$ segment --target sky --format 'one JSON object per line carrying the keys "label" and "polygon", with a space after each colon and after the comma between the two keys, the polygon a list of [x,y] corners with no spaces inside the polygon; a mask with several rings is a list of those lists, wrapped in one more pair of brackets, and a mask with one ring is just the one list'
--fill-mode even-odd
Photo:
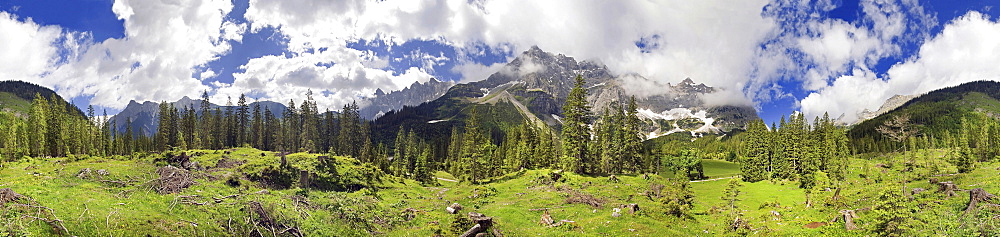
{"label": "sky", "polygon": [[[811,118],[826,113],[845,122],[854,122],[865,109],[874,111],[893,95],[918,94],[975,80],[1000,80],[1000,20],[995,1],[975,0],[947,1],[913,0],[838,1],[834,0],[707,0],[617,1],[595,0],[427,0],[341,1],[291,0],[0,0],[0,80],[23,80],[50,87],[82,108],[90,105],[114,115],[132,101],[175,101],[184,96],[196,98],[206,91],[214,103],[225,104],[245,93],[251,100],[302,101],[311,89],[320,108],[335,110],[352,101],[372,96],[377,89],[392,91],[432,79],[460,82],[483,80],[532,45],[551,52],[606,64],[615,75],[635,74],[662,83],[677,83],[688,78],[725,91],[705,100],[712,103],[753,105],[768,124],[798,110]],[[636,87],[633,92],[642,95],[665,93],[666,88]]]}

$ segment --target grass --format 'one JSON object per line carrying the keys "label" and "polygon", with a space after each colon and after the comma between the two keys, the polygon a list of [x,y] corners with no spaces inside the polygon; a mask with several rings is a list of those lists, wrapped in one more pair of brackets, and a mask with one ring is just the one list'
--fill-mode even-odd
{"label": "grass", "polygon": [[31,105],[31,102],[23,99],[11,93],[7,92],[0,92],[0,110],[9,110],[19,114],[25,115],[29,113]]}
{"label": "grass", "polygon": [[[150,185],[157,167],[156,156],[137,157],[28,159],[6,164],[0,170],[0,188],[10,188],[53,210],[73,236],[139,235],[170,236],[244,236],[259,231],[270,235],[270,230],[253,226],[256,215],[246,208],[250,202],[259,202],[278,221],[313,236],[413,236],[456,235],[472,225],[460,217],[469,212],[478,212],[494,218],[495,228],[510,236],[530,235],[545,236],[672,236],[727,235],[726,227],[729,223],[723,198],[729,179],[689,183],[695,202],[688,215],[678,217],[666,214],[663,204],[647,196],[654,185],[671,183],[669,177],[621,174],[617,183],[605,177],[564,173],[562,180],[552,181],[553,170],[526,170],[498,178],[496,182],[476,185],[440,180],[434,186],[424,186],[407,179],[387,177],[379,183],[376,193],[367,189],[351,192],[325,191],[299,188],[275,189],[245,178],[248,172],[259,172],[282,161],[274,153],[241,148],[221,151],[207,150],[186,151],[205,169],[193,172],[196,184],[176,194],[158,194]],[[873,208],[880,193],[901,191],[900,174],[908,174],[907,188],[936,189],[926,179],[923,168],[905,172],[897,162],[926,154],[936,159],[947,159],[948,150],[932,150],[925,153],[892,154],[866,159],[853,159],[841,192],[842,202],[831,202],[832,192],[817,191],[810,195],[815,206],[806,207],[806,193],[795,181],[783,180],[744,183],[737,204],[739,212],[752,228],[751,235],[786,236],[826,235],[878,235],[874,231],[879,211],[858,211],[860,230],[845,232],[843,222],[836,222],[814,229],[804,228],[809,223],[831,221],[841,209]],[[938,193],[930,191],[914,196],[910,202],[915,211],[908,219],[918,227],[908,235],[971,235],[989,219],[960,219],[967,197],[945,199]],[[0,233],[11,232],[15,235],[54,235],[51,225],[21,216],[37,212],[22,212],[8,205],[1,209]],[[998,163],[983,163],[970,174],[938,177],[944,181],[953,181],[963,189],[980,188],[998,194],[1000,182],[995,178]],[[710,177],[730,177],[738,174],[738,165],[726,161],[704,160],[704,169]],[[289,165],[306,171],[316,165],[317,154],[298,153],[285,156]],[[330,157],[337,161],[341,179],[350,179],[362,166],[349,157]],[[107,170],[109,175],[98,179],[76,177],[84,168]],[[600,200],[601,206],[567,202],[568,198],[584,195]],[[538,224],[546,210],[555,221],[566,220],[565,224],[555,227]],[[622,209],[620,217],[612,217],[615,209],[634,202],[641,210],[633,215]],[[452,203],[458,203],[465,207],[458,216],[449,214],[443,209]],[[241,165],[227,168],[214,167],[224,159],[244,161]],[[456,178],[447,172],[437,171],[435,177],[451,180]],[[942,164],[941,174],[954,172],[954,166]],[[185,195],[194,201],[205,205],[185,203]],[[126,181],[124,186],[101,180]],[[987,209],[981,215],[992,215],[993,211]],[[239,186],[226,182],[237,179]],[[214,201],[235,194],[240,195]]]}
{"label": "grass", "polygon": [[737,163],[720,160],[704,159],[702,163],[705,174],[709,178],[714,178],[729,177],[736,176],[741,174],[740,167]]}

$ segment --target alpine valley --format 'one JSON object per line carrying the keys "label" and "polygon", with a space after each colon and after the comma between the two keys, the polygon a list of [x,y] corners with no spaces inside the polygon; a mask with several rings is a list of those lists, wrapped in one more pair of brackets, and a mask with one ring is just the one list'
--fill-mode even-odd
{"label": "alpine valley", "polygon": [[81,110],[48,88],[21,81],[0,81],[0,235],[7,236],[686,236],[800,236],[815,235],[860,236],[996,236],[1000,185],[995,171],[1000,169],[1000,82],[976,81],[917,95],[892,97],[877,112],[865,111],[857,124],[845,124],[828,115],[811,118],[795,112],[768,127],[751,105],[716,103],[728,88],[712,87],[687,77],[676,83],[659,83],[635,74],[613,74],[607,66],[531,47],[482,80],[460,84],[431,78],[396,91],[376,93],[334,110],[320,109],[309,91],[305,101],[248,101],[246,95],[224,102],[183,97],[173,102],[131,102],[117,115],[100,115],[91,107]]}

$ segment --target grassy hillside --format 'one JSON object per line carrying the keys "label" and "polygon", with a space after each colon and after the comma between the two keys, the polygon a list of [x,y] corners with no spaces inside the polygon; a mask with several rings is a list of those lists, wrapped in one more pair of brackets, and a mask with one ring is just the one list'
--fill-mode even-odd
{"label": "grassy hillside", "polygon": [[[320,155],[299,153],[285,155],[245,148],[220,151],[197,150],[184,152],[192,155],[187,163],[194,184],[175,193],[162,193],[164,182],[156,171],[165,165],[176,162],[177,153],[139,157],[80,157],[20,160],[0,167],[0,190],[9,189],[25,197],[11,200],[0,191],[0,234],[25,235],[51,235],[66,231],[75,236],[213,236],[224,235],[247,236],[265,235],[294,236],[298,233],[308,236],[454,236],[474,225],[464,218],[469,211],[493,217],[494,229],[508,236],[625,236],[736,235],[728,227],[732,220],[723,197],[732,175],[738,175],[738,165],[722,161],[702,161],[709,176],[724,179],[690,182],[689,187],[695,198],[691,211],[679,216],[668,214],[667,204],[655,197],[658,190],[673,190],[677,180],[654,175],[616,176],[617,180],[544,170],[528,170],[510,174],[480,185],[452,182],[455,178],[444,172],[436,172],[438,183],[430,186],[385,175],[347,157],[324,157],[322,162],[336,162],[336,172],[318,171]],[[737,210],[749,227],[744,234],[781,236],[832,235],[862,236],[888,233],[878,231],[888,225],[906,229],[905,235],[963,235],[992,233],[994,209],[988,207],[963,217],[969,192],[957,192],[957,197],[949,198],[926,180],[930,178],[954,182],[961,189],[982,188],[989,192],[1000,193],[1000,183],[995,174],[1000,164],[986,162],[970,174],[930,176],[955,172],[945,160],[950,159],[951,150],[924,150],[915,152],[864,159],[852,159],[848,178],[843,184],[823,183],[810,194],[813,206],[806,207],[807,192],[791,181],[740,182]],[[282,165],[314,174],[309,188],[303,189],[298,178],[283,179]],[[859,230],[846,231],[844,221],[830,222],[842,210],[857,210]],[[919,188],[929,190],[907,197],[901,195],[901,180],[906,180],[906,189]],[[445,207],[457,202],[465,208],[458,215],[448,214]],[[546,211],[559,226],[538,224]],[[322,177],[336,177],[334,183],[324,186]],[[627,204],[637,204],[638,212],[630,213]],[[836,200],[832,198],[838,185],[842,187]],[[900,217],[885,219],[887,213]]]}
{"label": "grassy hillside", "polygon": [[848,133],[858,152],[879,152],[894,151],[899,145],[891,142],[875,129],[894,116],[906,115],[910,116],[910,120],[922,134],[940,139],[945,132],[954,132],[960,130],[962,118],[974,118],[978,121],[988,118],[1000,118],[1000,82],[986,81],[978,81],[963,84],[958,86],[936,90],[916,98],[887,113],[860,123],[854,126]]}
{"label": "grassy hillside", "polygon": [[12,93],[6,92],[0,92],[0,111],[16,114],[23,116],[25,116],[29,113],[31,105],[31,101],[21,98],[16,95]]}
{"label": "grassy hillside", "polygon": [[[54,96],[61,101],[66,101],[62,97],[57,94],[51,89],[27,82],[19,81],[0,81],[0,110],[7,108],[12,108],[14,111],[26,113],[30,108],[30,104],[37,94],[49,100]],[[72,111],[81,116],[85,116],[83,111],[67,102],[66,105],[67,111]],[[25,106],[25,101],[27,101],[27,106]]]}

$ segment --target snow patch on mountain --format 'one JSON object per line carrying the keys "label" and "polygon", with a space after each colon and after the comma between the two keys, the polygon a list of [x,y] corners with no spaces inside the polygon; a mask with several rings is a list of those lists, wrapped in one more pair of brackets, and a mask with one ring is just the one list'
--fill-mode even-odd
{"label": "snow patch on mountain", "polygon": [[[699,137],[703,134],[710,133],[722,133],[721,129],[714,126],[715,118],[708,117],[708,112],[703,110],[693,111],[687,108],[675,108],[657,113],[647,109],[638,109],[637,114],[640,119],[651,120],[664,120],[671,121],[672,129],[668,131],[658,133],[655,131],[647,135],[647,139],[652,139],[661,136],[668,135],[674,133],[687,131],[691,133],[692,137]],[[683,120],[686,119],[696,119],[704,124],[696,129],[686,130],[680,127],[677,123],[678,120]]]}

